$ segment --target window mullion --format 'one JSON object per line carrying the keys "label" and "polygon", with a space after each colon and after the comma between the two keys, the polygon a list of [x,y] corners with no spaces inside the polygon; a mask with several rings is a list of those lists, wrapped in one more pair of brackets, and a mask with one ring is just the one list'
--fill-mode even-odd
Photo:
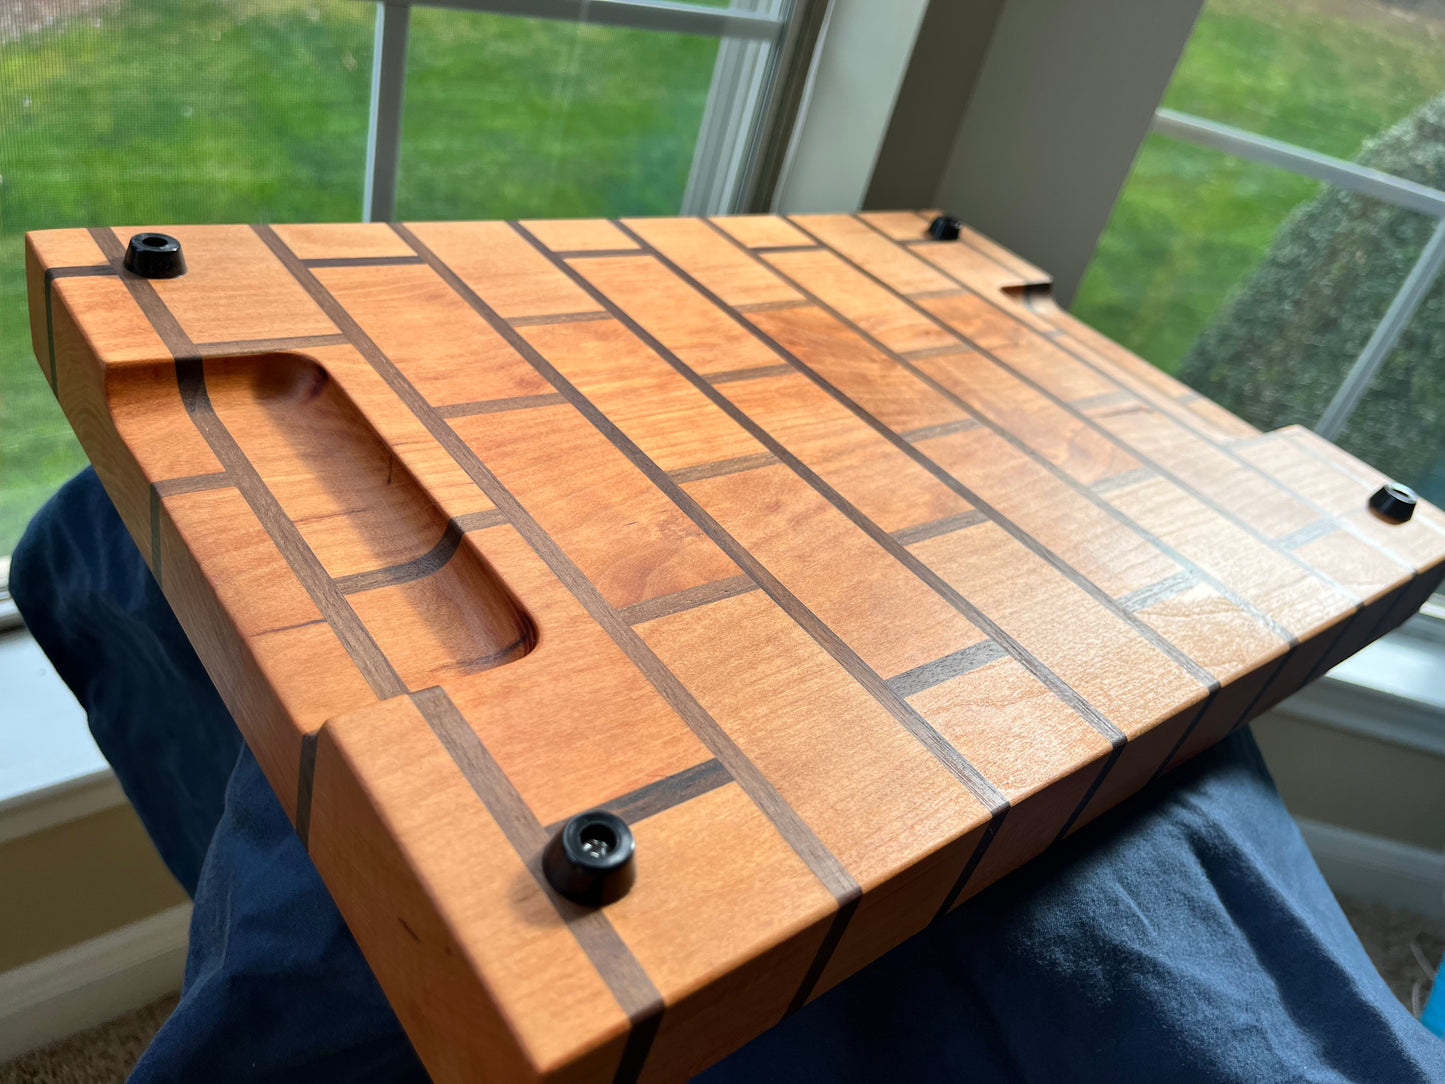
{"label": "window mullion", "polygon": [[387,221],[394,218],[399,167],[402,114],[406,75],[410,9],[407,3],[377,2],[377,7],[362,221]]}

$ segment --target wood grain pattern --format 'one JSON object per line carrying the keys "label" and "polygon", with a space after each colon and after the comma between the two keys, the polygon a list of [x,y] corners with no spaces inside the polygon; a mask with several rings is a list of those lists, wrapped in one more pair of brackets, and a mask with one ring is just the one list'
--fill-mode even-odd
{"label": "wood grain pattern", "polygon": [[[1047,275],[967,227],[955,243],[929,240],[920,213],[717,219],[177,227],[191,271],[176,280],[140,280],[121,267],[126,235],[105,229],[33,233],[27,240],[32,339],[41,369],[436,1080],[673,1081],[695,1073],[1408,617],[1445,577],[1445,514],[1427,505],[1398,527],[1367,511],[1379,473],[1298,427],[1263,435],[1061,312],[1047,297]],[[622,900],[593,910],[563,900],[541,874],[540,849],[570,815],[598,806],[627,819],[638,840],[638,881]]]}

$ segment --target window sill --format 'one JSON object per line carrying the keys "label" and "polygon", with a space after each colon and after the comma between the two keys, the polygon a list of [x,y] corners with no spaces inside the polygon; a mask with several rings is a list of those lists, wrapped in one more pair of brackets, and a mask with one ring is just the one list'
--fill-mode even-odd
{"label": "window sill", "polygon": [[[5,688],[9,710],[0,721],[0,843],[31,834],[126,802],[125,795],[87,730],[86,715],[24,627],[0,634],[0,688]],[[1445,759],[1445,608],[1429,603],[1425,612],[1345,662],[1273,710]]]}
{"label": "window sill", "polygon": [[15,603],[9,592],[8,581],[10,556],[0,557],[0,634],[24,626]]}
{"label": "window sill", "polygon": [[24,627],[0,633],[0,687],[5,690],[6,710],[0,717],[0,844],[125,802],[125,798],[114,776],[89,734],[85,713]]}
{"label": "window sill", "polygon": [[1399,629],[1375,642],[1272,710],[1440,757],[1445,757],[1445,628],[1445,608],[1433,602]]}

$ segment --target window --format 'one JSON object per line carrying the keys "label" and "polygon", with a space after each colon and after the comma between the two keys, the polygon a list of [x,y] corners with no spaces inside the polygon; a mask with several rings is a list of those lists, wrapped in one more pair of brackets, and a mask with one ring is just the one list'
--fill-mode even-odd
{"label": "window", "polygon": [[262,0],[241,5],[154,0],[144,4],[26,4],[0,13],[0,556],[8,554],[39,503],[86,461],[35,364],[28,332],[22,236],[28,230],[93,225],[162,225],[169,222],[302,221],[640,214],[738,210],[769,183],[770,133],[786,131],[823,5],[804,0],[740,0],[731,7],[652,0],[447,0],[444,8],[334,0]]}
{"label": "window", "polygon": [[361,201],[372,15],[368,6],[342,0],[325,3],[223,5],[161,0],[157,3],[110,5],[28,5],[5,26],[0,47],[0,554],[8,553],[34,510],[57,485],[86,462],[36,366],[30,342],[24,274],[23,235],[28,230],[60,226],[356,216]]}
{"label": "window", "polygon": [[396,211],[402,219],[564,217],[605,214],[621,206],[640,214],[675,214],[681,205],[719,46],[718,39],[680,33],[580,24],[450,9],[420,8],[411,15]]}
{"label": "window", "polygon": [[1445,502],[1445,280],[1445,145],[1438,136],[1445,113],[1445,13],[1435,4],[1394,5],[1363,0],[1286,0],[1266,5],[1240,0],[1208,0],[1073,305],[1076,314],[1263,429],[1304,423],[1437,503]]}

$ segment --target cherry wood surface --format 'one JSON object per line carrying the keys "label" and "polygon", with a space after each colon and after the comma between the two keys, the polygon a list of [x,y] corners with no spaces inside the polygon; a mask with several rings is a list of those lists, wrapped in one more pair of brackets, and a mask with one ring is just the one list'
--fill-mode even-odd
{"label": "cherry wood surface", "polygon": [[[928,239],[922,214],[581,221],[158,227],[182,241],[189,273],[150,281],[122,269],[127,228],[38,232],[27,237],[32,336],[42,371],[436,1080],[677,1081],[718,1059],[1181,761],[1207,747],[1411,615],[1445,576],[1445,514],[1423,503],[1408,524],[1389,525],[1366,508],[1381,475],[1298,426],[1264,435],[1056,308],[1043,273],[971,229],[949,243]],[[568,903],[542,877],[538,854],[561,820],[599,805],[621,814],[637,836],[637,884],[600,910]]]}

